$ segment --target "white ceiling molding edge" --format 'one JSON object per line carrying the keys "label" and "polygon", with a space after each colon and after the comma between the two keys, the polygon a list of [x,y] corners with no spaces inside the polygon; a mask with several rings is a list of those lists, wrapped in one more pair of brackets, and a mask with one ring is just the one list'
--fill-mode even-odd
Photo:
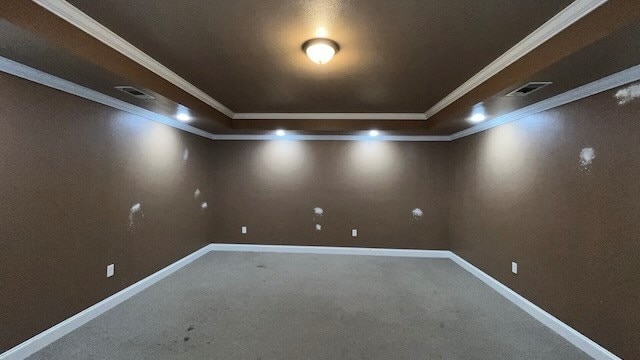
{"label": "white ceiling molding edge", "polygon": [[[277,139],[296,140],[336,140],[340,141],[371,140],[372,138],[366,134],[360,135],[297,135],[293,132],[283,138],[275,135],[227,134],[214,134],[176,120],[168,116],[162,115],[85,87],[6,58],[0,56],[0,71],[55,89],[123,111],[187,132],[213,140],[273,140]],[[450,136],[406,136],[386,135],[382,134],[375,140],[390,141],[450,141]]]}
{"label": "white ceiling molding edge", "polygon": [[451,140],[455,140],[481,132],[519,119],[582,99],[606,91],[619,87],[632,82],[640,80],[640,64],[630,68],[608,76],[592,82],[539,102],[497,117],[451,135]]}
{"label": "white ceiling molding edge", "polygon": [[340,120],[426,120],[425,113],[236,113],[233,119],[236,120],[335,120],[333,119]]}
{"label": "white ceiling molding edge", "polygon": [[217,110],[231,118],[234,116],[234,112],[195,86],[166,67],[89,16],[66,1],[62,0],[33,0],[34,2],[83,31],[117,51],[171,83]]}
{"label": "white ceiling molding edge", "polygon": [[[170,117],[156,113],[85,87],[0,56],[0,71],[46,86],[133,114],[200,136],[213,140],[273,140],[277,139],[300,140],[336,140],[343,141],[366,140],[375,139],[365,134],[361,135],[297,135],[293,132],[285,137],[279,137],[275,135],[226,134],[213,134],[178,121]],[[636,81],[640,81],[640,64],[622,71],[584,85],[574,89],[493,119],[448,136],[420,135],[384,135],[384,131],[375,140],[398,141],[452,141],[484,131],[547,110],[603,92]]]}
{"label": "white ceiling molding edge", "polygon": [[450,142],[452,137],[444,135],[384,135],[382,131],[377,137],[372,137],[363,132],[363,135],[309,135],[297,134],[293,131],[287,131],[290,133],[282,137],[275,135],[249,135],[236,134],[220,135],[213,135],[212,140],[285,140],[308,141],[385,141],[408,142]]}
{"label": "white ceiling molding edge", "polygon": [[434,115],[454,102],[525,55],[533,50],[607,1],[608,0],[576,0],[506,52],[460,86],[424,113],[427,119]]}
{"label": "white ceiling molding edge", "polygon": [[[243,120],[250,119],[330,119],[353,120],[356,118],[340,113],[324,113],[320,114],[308,113],[235,113],[224,105],[207,94],[113,32],[65,0],[33,0],[34,2],[112,48],[119,52],[222,113],[233,119]],[[601,5],[608,0],[576,0],[536,30],[424,113],[357,113],[358,120],[381,120],[379,116],[384,115],[386,120],[425,120],[452,103],[512,63]]]}
{"label": "white ceiling molding edge", "polygon": [[117,109],[149,119],[193,134],[209,138],[214,135],[207,132],[176,120],[170,117],[159,114],[118,99],[112,97],[69,81],[30,67],[6,58],[0,56],[0,71],[61,91]]}

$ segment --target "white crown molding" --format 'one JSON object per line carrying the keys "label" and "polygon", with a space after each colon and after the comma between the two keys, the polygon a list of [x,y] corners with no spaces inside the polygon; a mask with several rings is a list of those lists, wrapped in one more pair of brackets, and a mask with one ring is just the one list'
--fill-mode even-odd
{"label": "white crown molding", "polygon": [[[281,137],[274,135],[264,135],[214,134],[197,128],[167,116],[156,113],[132,104],[71,82],[0,56],[0,71],[89,100],[151,120],[200,136],[213,140],[315,140],[352,141],[373,140],[369,135],[298,135],[294,133]],[[395,136],[382,134],[374,140],[385,141],[450,141],[450,136]]]}
{"label": "white crown molding", "polygon": [[592,82],[558,95],[492,119],[479,124],[451,135],[451,140],[455,140],[481,132],[513,121],[575,101],[636,81],[640,80],[640,65],[638,65]]}
{"label": "white crown molding", "polygon": [[67,334],[164,278],[208,253],[217,251],[310,254],[335,255],[380,256],[450,259],[493,289],[507,299],[578,348],[597,360],[622,360],[598,344],[501,283],[449,250],[431,250],[376,248],[306,246],[212,243],[197,251],[105,299],[7,351],[0,355],[0,360],[6,360],[23,359],[33,354]]}
{"label": "white crown molding", "polygon": [[349,141],[377,140],[382,141],[414,141],[433,142],[452,141],[484,131],[525,117],[543,111],[636,81],[640,80],[640,65],[630,68],[561,94],[474,126],[449,136],[415,135],[386,135],[382,134],[374,138],[367,135],[298,135],[294,133],[281,137],[275,135],[227,134],[213,134],[178,121],[170,117],[159,114],[68,81],[0,56],[0,71],[46,86],[133,114],[200,136],[213,140],[295,140],[312,141],[316,140]]}
{"label": "white crown molding", "polygon": [[236,113],[163,65],[118,35],[65,0],[33,0],[34,2],[88,34],[173,84],[229,117],[233,119],[245,120],[256,119],[293,119],[297,120],[312,119],[368,120],[426,120],[425,113]]}
{"label": "white crown molding", "polygon": [[262,135],[240,134],[229,134],[225,135],[213,135],[209,138],[213,140],[285,140],[308,141],[383,141],[406,142],[446,142],[451,141],[451,136],[426,135],[381,135],[374,137],[367,135],[316,135],[288,134],[282,137],[274,135]]}
{"label": "white crown molding", "polygon": [[236,113],[233,119],[236,120],[426,120],[426,117],[424,113]]}
{"label": "white crown molding", "polygon": [[159,114],[93,90],[30,67],[0,56],[0,71],[52,88],[89,100],[151,120],[185,131],[197,135],[211,139],[214,135],[210,133],[181,122],[170,117]]}
{"label": "white crown molding", "polygon": [[452,103],[482,83],[599,6],[607,0],[577,0],[564,9],[470,79],[424,113],[242,113],[235,113],[224,105],[207,94],[113,32],[83,12],[64,0],[32,0],[36,3],[139,64],[224,114],[233,119],[243,120],[270,119],[293,119],[297,120],[314,119],[369,120],[425,120]]}
{"label": "white crown molding", "polygon": [[608,0],[576,0],[557,14],[502,55],[456,89],[424,113],[427,119],[434,115],[510,65],[548,40],[592,11],[606,2]]}
{"label": "white crown molding", "polygon": [[234,116],[234,112],[201,90],[160,63],[101,24],[66,1],[62,0],[33,0],[34,2],[83,31],[151,71],[195,97],[217,110],[231,118]]}

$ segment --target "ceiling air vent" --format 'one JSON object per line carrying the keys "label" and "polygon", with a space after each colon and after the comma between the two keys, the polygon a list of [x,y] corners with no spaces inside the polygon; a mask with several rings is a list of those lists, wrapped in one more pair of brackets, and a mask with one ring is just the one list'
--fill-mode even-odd
{"label": "ceiling air vent", "polygon": [[526,96],[538,90],[551,84],[553,83],[551,82],[530,82],[513,91],[506,95],[506,96],[511,97],[519,97]]}
{"label": "ceiling air vent", "polygon": [[126,93],[139,99],[155,99],[153,96],[146,93],[138,89],[131,86],[116,86],[115,88]]}

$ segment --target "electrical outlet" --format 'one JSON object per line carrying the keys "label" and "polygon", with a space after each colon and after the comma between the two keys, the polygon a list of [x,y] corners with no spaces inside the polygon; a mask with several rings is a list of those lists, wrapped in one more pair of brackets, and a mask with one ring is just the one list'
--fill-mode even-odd
{"label": "electrical outlet", "polygon": [[241,230],[242,234],[247,234],[247,226],[242,226]]}
{"label": "electrical outlet", "polygon": [[516,262],[512,262],[511,270],[513,274],[517,274],[518,272],[518,264]]}
{"label": "electrical outlet", "polygon": [[356,229],[352,229],[352,237],[357,237],[358,233],[358,230]]}
{"label": "electrical outlet", "polygon": [[115,272],[115,268],[114,264],[108,264],[106,270],[106,275],[108,278],[113,276]]}

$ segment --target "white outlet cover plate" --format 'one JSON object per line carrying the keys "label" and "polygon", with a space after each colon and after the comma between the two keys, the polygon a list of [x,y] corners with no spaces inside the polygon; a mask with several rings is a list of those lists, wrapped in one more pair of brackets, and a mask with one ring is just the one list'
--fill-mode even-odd
{"label": "white outlet cover plate", "polygon": [[241,230],[242,232],[242,234],[247,234],[247,228],[246,226],[242,226]]}
{"label": "white outlet cover plate", "polygon": [[517,274],[518,272],[518,264],[516,262],[512,262],[512,273]]}
{"label": "white outlet cover plate", "polygon": [[106,275],[107,277],[111,277],[113,276],[115,271],[115,267],[114,264],[109,264],[111,265],[107,265],[106,271]]}
{"label": "white outlet cover plate", "polygon": [[357,229],[352,229],[352,237],[357,237]]}

